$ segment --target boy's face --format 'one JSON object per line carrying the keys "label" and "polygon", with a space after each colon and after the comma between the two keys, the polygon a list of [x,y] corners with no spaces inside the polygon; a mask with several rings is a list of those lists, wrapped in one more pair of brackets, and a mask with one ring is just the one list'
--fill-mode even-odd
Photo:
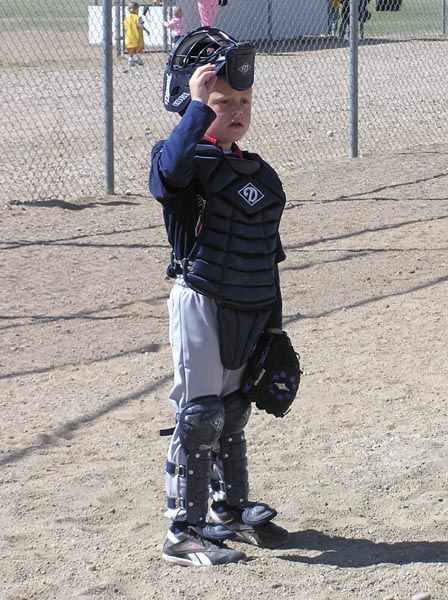
{"label": "boy's face", "polygon": [[207,131],[208,134],[216,138],[223,150],[229,150],[233,142],[239,141],[247,132],[250,124],[251,117],[252,95],[252,88],[244,91],[238,91],[232,88],[225,78],[219,78],[213,88],[207,104],[216,113],[217,117]]}

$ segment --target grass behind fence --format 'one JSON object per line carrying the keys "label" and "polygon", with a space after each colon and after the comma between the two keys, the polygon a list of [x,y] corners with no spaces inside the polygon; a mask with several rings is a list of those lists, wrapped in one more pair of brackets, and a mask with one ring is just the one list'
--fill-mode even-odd
{"label": "grass behind fence", "polygon": [[[9,2],[5,0],[0,3],[0,31],[34,30],[39,31],[88,31],[88,12],[89,0],[23,0],[19,2]],[[376,0],[371,0],[370,5],[372,17],[365,25],[364,36],[376,36],[410,34],[415,34],[427,32],[442,32],[442,14],[443,0],[404,0],[400,11],[376,11]],[[225,10],[231,10],[231,0]]]}
{"label": "grass behind fence", "polygon": [[88,12],[89,0],[23,0],[19,2],[8,2],[2,0],[0,7],[0,31],[16,31],[25,30],[48,31],[88,31]]}
{"label": "grass behind fence", "polygon": [[372,36],[410,34],[433,32],[442,32],[442,14],[443,4],[442,0],[403,0],[400,11],[375,11],[376,4],[375,0],[371,0],[370,9],[372,16],[370,20],[365,24],[365,36]]}

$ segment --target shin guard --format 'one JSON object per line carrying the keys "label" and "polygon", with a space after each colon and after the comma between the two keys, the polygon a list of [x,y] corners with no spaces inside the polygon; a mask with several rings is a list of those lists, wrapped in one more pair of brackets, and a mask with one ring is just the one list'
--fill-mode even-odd
{"label": "shin guard", "polygon": [[224,427],[220,441],[220,456],[222,464],[224,479],[224,486],[228,505],[243,509],[247,505],[249,491],[246,442],[244,432],[244,428],[248,421],[250,415],[251,407],[239,390],[223,398],[225,417]]}
{"label": "shin guard", "polygon": [[181,481],[178,487],[179,498],[168,498],[168,507],[170,502],[179,505],[185,509],[187,522],[193,525],[200,525],[204,523],[207,515],[212,463],[212,447],[217,444],[224,425],[224,411],[221,398],[213,396],[206,396],[190,401],[180,413],[178,425],[181,443],[186,455],[185,465],[176,465],[172,462],[167,463],[167,472],[180,477]]}

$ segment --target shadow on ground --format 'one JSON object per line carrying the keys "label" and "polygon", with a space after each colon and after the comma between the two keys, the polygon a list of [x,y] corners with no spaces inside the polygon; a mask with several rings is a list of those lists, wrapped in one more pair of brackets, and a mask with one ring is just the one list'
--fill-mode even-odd
{"label": "shadow on ground", "polygon": [[[343,567],[359,568],[386,563],[401,565],[419,562],[424,563],[448,563],[448,542],[436,541],[405,541],[392,543],[378,542],[362,538],[348,538],[328,535],[317,530],[309,529],[291,533],[289,542],[282,549],[283,553],[277,557],[281,559],[294,562]],[[299,553],[284,553],[285,550],[303,550],[320,552],[317,556],[304,556]]]}

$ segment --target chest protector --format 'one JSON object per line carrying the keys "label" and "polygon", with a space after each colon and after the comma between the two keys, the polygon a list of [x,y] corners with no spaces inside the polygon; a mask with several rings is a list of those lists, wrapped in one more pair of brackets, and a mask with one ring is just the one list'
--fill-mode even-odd
{"label": "chest protector", "polygon": [[202,228],[189,256],[184,273],[184,278],[188,285],[197,291],[235,308],[257,309],[267,307],[275,301],[276,293],[273,268],[275,263],[279,224],[285,201],[284,193],[277,175],[264,161],[257,156],[250,160],[224,156],[217,147],[199,144],[195,164],[195,170],[205,202]]}
{"label": "chest protector", "polygon": [[268,319],[277,295],[274,272],[280,219],[285,203],[285,196],[279,179],[274,170],[255,154],[248,159],[226,157],[217,147],[199,144],[195,161],[195,172],[200,185],[198,190],[205,203],[200,233],[187,259],[183,261],[184,268],[183,275],[188,286],[218,302],[218,319],[222,362],[226,368],[235,369],[245,363]]}

